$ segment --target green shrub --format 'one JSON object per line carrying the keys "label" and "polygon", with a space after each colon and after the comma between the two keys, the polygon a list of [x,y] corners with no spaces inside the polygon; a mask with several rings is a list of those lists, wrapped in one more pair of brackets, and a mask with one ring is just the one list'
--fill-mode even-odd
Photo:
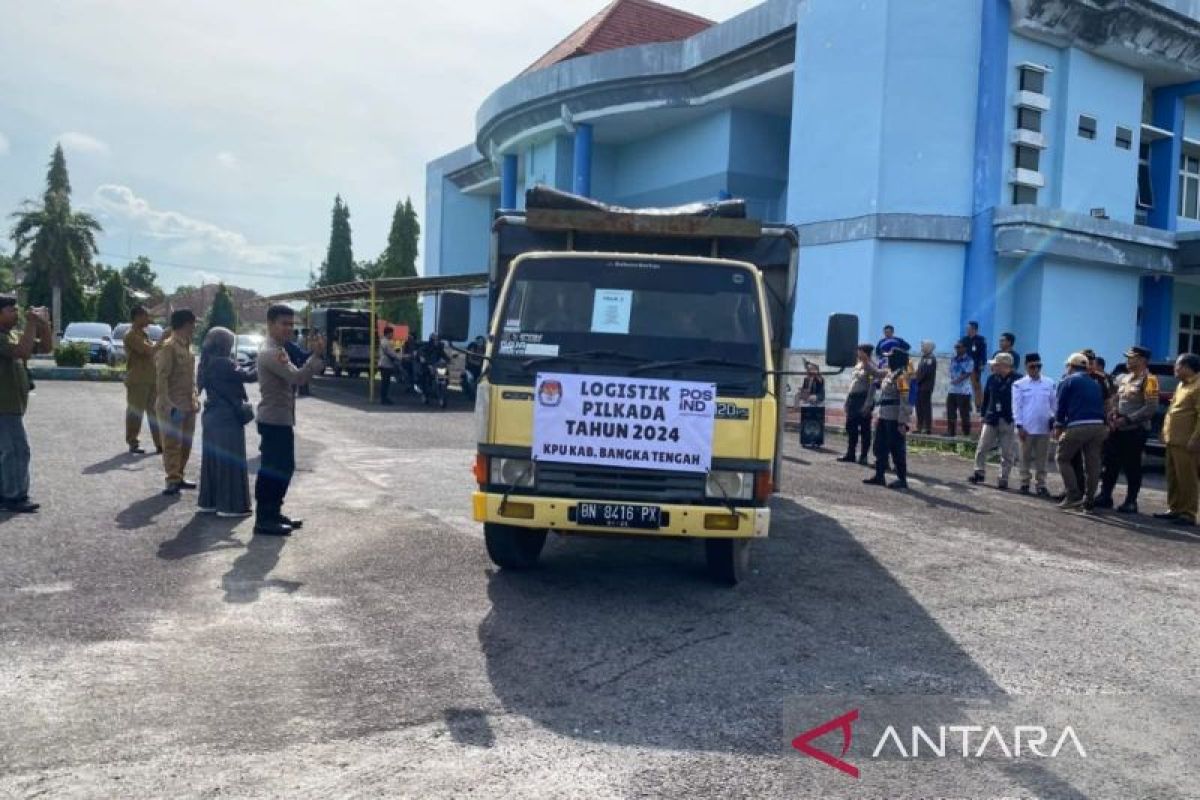
{"label": "green shrub", "polygon": [[84,367],[89,361],[89,346],[85,343],[77,342],[75,343],[61,343],[56,346],[53,354],[56,365],[60,367]]}

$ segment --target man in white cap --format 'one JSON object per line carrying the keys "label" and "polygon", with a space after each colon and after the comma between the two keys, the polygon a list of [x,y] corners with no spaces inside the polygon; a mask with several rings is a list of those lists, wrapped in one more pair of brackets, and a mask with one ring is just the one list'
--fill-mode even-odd
{"label": "man in white cap", "polygon": [[1017,445],[1013,413],[1013,388],[1015,381],[1013,355],[999,351],[989,363],[992,370],[984,389],[983,402],[983,425],[976,453],[974,474],[968,479],[972,484],[984,483],[987,459],[993,449],[999,446],[1001,459],[1001,473],[997,488],[1007,489],[1010,474],[1015,460]]}
{"label": "man in white cap", "polygon": [[[1059,508],[1070,510],[1091,508],[1100,482],[1101,456],[1103,445],[1108,433],[1104,396],[1099,383],[1088,374],[1090,365],[1088,357],[1082,353],[1074,353],[1067,360],[1068,373],[1058,387],[1054,437],[1058,442],[1057,463],[1067,492]],[[1081,486],[1071,462],[1077,453],[1082,453],[1086,486]]]}

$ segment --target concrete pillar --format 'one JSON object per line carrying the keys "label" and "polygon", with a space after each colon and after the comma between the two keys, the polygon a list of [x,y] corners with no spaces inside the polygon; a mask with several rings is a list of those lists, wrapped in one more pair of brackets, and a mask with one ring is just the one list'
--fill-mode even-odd
{"label": "concrete pillar", "polygon": [[975,132],[971,239],[966,252],[960,321],[964,327],[967,321],[976,319],[989,342],[994,340],[995,298],[997,283],[997,268],[993,219],[994,208],[1000,203],[1004,154],[1010,7],[1010,0],[983,0]]}
{"label": "concrete pillar", "polygon": [[573,174],[573,190],[575,194],[585,197],[590,197],[591,193],[593,130],[590,124],[583,123],[576,125],[574,141]]}
{"label": "concrete pillar", "polygon": [[501,187],[500,208],[506,210],[513,210],[517,208],[517,176],[518,158],[516,154],[503,155],[501,171]]}
{"label": "concrete pillar", "polygon": [[1141,321],[1139,335],[1141,345],[1150,348],[1154,360],[1169,360],[1173,352],[1171,337],[1173,326],[1173,300],[1174,278],[1164,275],[1141,277]]}

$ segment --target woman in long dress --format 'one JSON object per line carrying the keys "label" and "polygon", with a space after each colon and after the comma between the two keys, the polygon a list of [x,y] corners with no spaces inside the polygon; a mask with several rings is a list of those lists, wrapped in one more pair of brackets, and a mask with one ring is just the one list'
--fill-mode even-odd
{"label": "woman in long dress", "polygon": [[244,384],[257,380],[255,372],[239,370],[233,356],[234,332],[217,326],[209,331],[203,342],[197,385],[205,399],[202,417],[202,458],[198,504],[200,513],[214,513],[223,517],[242,517],[251,514],[251,504],[242,407],[248,400]]}

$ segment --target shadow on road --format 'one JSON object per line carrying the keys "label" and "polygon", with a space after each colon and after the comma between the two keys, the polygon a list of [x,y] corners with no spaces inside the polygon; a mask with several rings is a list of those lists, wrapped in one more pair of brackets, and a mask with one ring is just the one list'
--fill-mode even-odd
{"label": "shadow on road", "polygon": [[255,535],[246,547],[245,552],[236,559],[229,570],[222,578],[222,587],[225,593],[224,600],[228,603],[251,603],[258,601],[262,588],[277,589],[290,594],[302,586],[302,582],[283,580],[268,577],[277,565],[287,537]]}
{"label": "shadow on road", "polygon": [[[529,573],[495,572],[487,587],[493,608],[477,630],[491,685],[506,710],[529,718],[562,736],[623,746],[780,756],[790,753],[789,741],[799,730],[784,733],[785,708],[810,696],[892,694],[939,696],[958,709],[953,697],[1004,694],[991,678],[855,538],[837,522],[785,498],[775,498],[771,537],[754,543],[753,574],[734,590],[712,585],[704,574],[702,549],[694,543],[633,540],[562,539],[546,549],[544,568]],[[1059,798],[1084,797],[1045,768],[1023,765],[1019,785]]]}
{"label": "shadow on road", "polygon": [[145,456],[139,456],[126,452],[122,453],[83,468],[81,474],[88,475],[103,474],[114,470],[130,471],[130,468],[145,458],[156,457],[152,454]]}
{"label": "shadow on road", "polygon": [[130,530],[146,527],[153,524],[156,517],[180,499],[179,495],[173,496],[165,496],[161,494],[156,494],[135,502],[116,515],[115,520],[119,529]]}
{"label": "shadow on road", "polygon": [[242,544],[233,537],[233,530],[241,520],[236,518],[222,518],[204,514],[196,514],[172,539],[163,541],[159,546],[158,557],[165,560],[177,560],[211,551],[234,548],[241,548]]}

